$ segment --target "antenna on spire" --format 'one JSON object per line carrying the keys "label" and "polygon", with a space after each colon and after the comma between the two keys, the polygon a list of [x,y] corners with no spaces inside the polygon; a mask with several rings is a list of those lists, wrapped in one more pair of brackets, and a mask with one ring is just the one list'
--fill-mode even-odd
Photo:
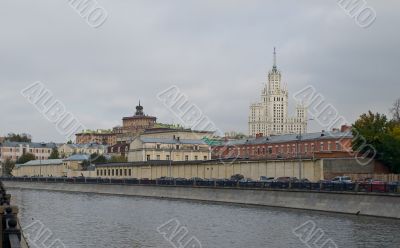
{"label": "antenna on spire", "polygon": [[273,58],[273,69],[276,69],[277,68],[276,59],[276,47],[274,47]]}

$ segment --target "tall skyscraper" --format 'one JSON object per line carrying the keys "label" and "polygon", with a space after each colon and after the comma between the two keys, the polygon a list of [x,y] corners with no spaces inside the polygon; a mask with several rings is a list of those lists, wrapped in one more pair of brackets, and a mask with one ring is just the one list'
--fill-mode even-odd
{"label": "tall skyscraper", "polygon": [[265,136],[295,133],[305,133],[307,130],[307,109],[302,105],[298,104],[296,107],[296,116],[292,117],[288,117],[288,93],[287,86],[282,86],[282,77],[281,72],[277,69],[276,58],[276,51],[274,47],[273,60],[273,65],[272,69],[268,74],[268,81],[261,93],[261,102],[255,103],[250,106],[249,123],[249,136],[256,136],[260,134]]}

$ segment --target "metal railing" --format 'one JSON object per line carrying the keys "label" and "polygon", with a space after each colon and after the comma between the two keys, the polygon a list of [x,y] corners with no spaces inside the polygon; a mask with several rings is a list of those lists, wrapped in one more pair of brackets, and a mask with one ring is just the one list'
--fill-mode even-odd
{"label": "metal railing", "polygon": [[86,184],[107,184],[157,186],[194,187],[232,188],[247,189],[260,189],[283,190],[294,190],[322,192],[351,192],[388,194],[388,193],[400,195],[400,183],[384,183],[380,184],[368,183],[341,183],[325,181],[317,182],[291,181],[270,181],[266,182],[258,181],[238,181],[221,179],[209,180],[200,179],[196,180],[190,179],[147,179],[125,178],[99,178],[77,177],[73,178],[59,177],[4,177],[0,180],[7,181],[34,182],[57,183]]}
{"label": "metal railing", "polygon": [[15,206],[11,206],[10,203],[11,195],[7,194],[2,182],[0,182],[0,214],[2,222],[0,226],[0,248],[21,248],[21,231],[19,228],[17,216],[18,212],[18,208]]}

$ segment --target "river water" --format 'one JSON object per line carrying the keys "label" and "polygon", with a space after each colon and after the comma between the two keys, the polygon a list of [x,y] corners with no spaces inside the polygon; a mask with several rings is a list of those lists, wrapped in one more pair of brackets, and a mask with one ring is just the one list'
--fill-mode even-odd
{"label": "river water", "polygon": [[[20,209],[20,220],[26,234],[30,235],[33,248],[61,247],[76,248],[83,247],[108,248],[112,247],[121,248],[157,247],[162,248],[196,248],[200,247],[225,248],[248,247],[288,248],[347,247],[400,247],[400,221],[387,219],[355,216],[283,209],[194,202],[94,194],[12,189],[7,192],[12,195],[13,201]],[[35,235],[45,231],[47,239],[42,244],[40,239],[35,240]],[[173,230],[187,230],[187,234],[177,235],[173,240]],[[313,232],[322,235],[318,241],[315,234],[308,242],[306,237]],[[180,241],[178,237],[183,237]]]}

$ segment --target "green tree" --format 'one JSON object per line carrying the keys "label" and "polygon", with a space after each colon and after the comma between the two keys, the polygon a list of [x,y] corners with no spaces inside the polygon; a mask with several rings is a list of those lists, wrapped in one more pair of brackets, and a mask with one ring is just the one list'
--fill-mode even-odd
{"label": "green tree", "polygon": [[6,138],[6,140],[13,142],[31,142],[31,139],[32,141],[31,135],[24,133],[21,134],[9,133]]}
{"label": "green tree", "polygon": [[103,155],[99,155],[96,153],[94,153],[90,155],[91,162],[96,164],[97,163],[106,163],[107,161],[106,157]]}
{"label": "green tree", "polygon": [[66,143],[68,144],[72,144],[73,143],[72,140],[70,140]]}
{"label": "green tree", "polygon": [[115,155],[111,157],[110,162],[113,163],[120,163],[127,162],[127,158],[123,156],[115,156]]}
{"label": "green tree", "polygon": [[5,176],[11,176],[12,174],[12,170],[13,170],[15,166],[15,162],[13,162],[10,158],[6,158],[6,159],[3,164],[4,169],[3,172]]}
{"label": "green tree", "polygon": [[400,98],[396,100],[393,104],[392,108],[390,108],[390,111],[393,117],[393,121],[398,122],[400,122]]}
{"label": "green tree", "polygon": [[32,160],[35,160],[35,155],[34,155],[30,153],[26,153],[24,154],[17,160],[17,164],[23,164]]}
{"label": "green tree", "polygon": [[57,148],[53,148],[51,153],[49,157],[49,159],[59,159],[60,157],[59,152]]}
{"label": "green tree", "polygon": [[85,171],[87,170],[91,163],[87,160],[84,160],[82,163],[82,170]]}
{"label": "green tree", "polygon": [[390,122],[385,115],[377,113],[375,114],[370,111],[368,113],[362,114],[359,118],[353,125],[353,130],[352,128],[354,138],[352,143],[354,151],[359,151],[362,153],[368,153],[368,151],[372,146],[376,151],[376,156],[375,158],[381,161],[390,168],[392,172],[400,173],[400,123],[392,120]]}

